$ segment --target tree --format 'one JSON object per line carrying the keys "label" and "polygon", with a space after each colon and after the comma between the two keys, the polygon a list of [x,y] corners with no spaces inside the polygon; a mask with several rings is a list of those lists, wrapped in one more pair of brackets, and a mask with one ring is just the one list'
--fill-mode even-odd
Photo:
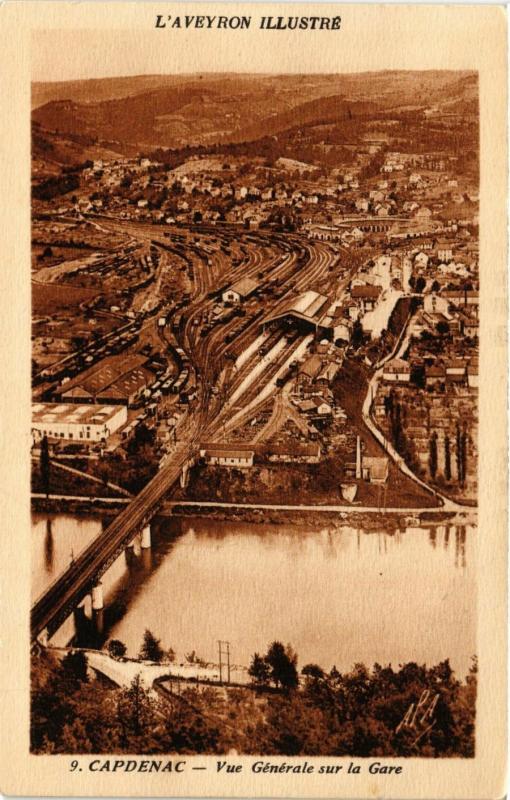
{"label": "tree", "polygon": [[139,658],[143,660],[147,660],[160,663],[164,655],[164,652],[160,644],[160,640],[155,637],[150,630],[146,629],[144,635],[142,645],[139,652]]}
{"label": "tree", "polygon": [[270,668],[265,659],[256,652],[253,656],[248,672],[254,683],[258,685],[266,685],[269,683],[270,675]]}
{"label": "tree", "polygon": [[325,673],[323,669],[318,665],[314,663],[306,664],[301,671],[303,675],[307,676],[309,678],[313,681],[317,681],[325,679]]}
{"label": "tree", "polygon": [[431,477],[434,479],[436,475],[437,471],[438,462],[437,441],[437,434],[433,433],[431,438],[429,442],[429,468]]}
{"label": "tree", "polygon": [[363,328],[361,322],[358,320],[356,320],[353,325],[351,342],[353,347],[356,349],[362,344],[363,338]]}
{"label": "tree", "polygon": [[451,479],[451,456],[450,441],[449,436],[446,436],[444,444],[445,452],[445,479],[450,482]]}
{"label": "tree", "polygon": [[423,276],[419,276],[416,281],[415,286],[415,292],[420,293],[422,293],[426,285],[426,281],[424,277]]}
{"label": "tree", "polygon": [[81,684],[88,682],[88,661],[86,655],[80,651],[70,651],[63,659],[61,665],[62,677],[62,681],[66,688],[66,693],[70,694],[78,689]]}
{"label": "tree", "polygon": [[288,689],[296,688],[298,684],[298,678],[296,666],[297,662],[297,656],[288,644],[286,648],[281,642],[275,641],[269,647],[265,660],[270,669],[270,678],[275,685]]}
{"label": "tree", "polygon": [[123,657],[126,653],[127,649],[124,643],[120,640],[112,639],[108,644],[108,652],[110,656],[117,659]]}
{"label": "tree", "polygon": [[154,704],[148,692],[143,686],[140,675],[138,673],[131,682],[130,687],[121,691],[117,703],[117,717],[121,727],[121,738],[124,745],[136,753],[136,741],[146,732],[150,733],[154,723]]}
{"label": "tree", "polygon": [[47,437],[45,434],[41,442],[40,455],[40,471],[43,488],[47,498],[49,497],[50,487],[50,465],[49,446]]}

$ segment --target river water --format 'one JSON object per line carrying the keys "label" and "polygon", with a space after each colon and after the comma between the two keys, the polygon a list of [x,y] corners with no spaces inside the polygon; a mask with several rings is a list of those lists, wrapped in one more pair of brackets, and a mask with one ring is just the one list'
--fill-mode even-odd
{"label": "river water", "polygon": [[[127,550],[104,576],[105,610],[101,620],[79,625],[79,643],[100,645],[108,638],[122,639],[131,655],[136,656],[146,627],[159,638],[165,648],[173,647],[180,661],[192,650],[207,661],[217,661],[217,640],[230,641],[231,663],[248,665],[254,651],[265,652],[269,643],[276,639],[291,644],[298,654],[300,666],[313,661],[326,668],[349,669],[357,662],[399,665],[410,660],[431,665],[447,657],[460,678],[464,676],[476,651],[476,530],[471,526],[436,525],[388,530],[333,526],[261,525],[193,518],[160,519],[154,524],[151,550]],[[63,515],[33,515],[33,595],[34,599],[62,570],[101,529],[101,520]],[[55,636],[69,639],[75,632],[73,619]]]}

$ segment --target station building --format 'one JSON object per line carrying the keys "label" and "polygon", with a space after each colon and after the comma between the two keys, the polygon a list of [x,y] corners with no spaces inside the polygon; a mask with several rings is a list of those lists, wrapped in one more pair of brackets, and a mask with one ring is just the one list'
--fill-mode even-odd
{"label": "station building", "polygon": [[267,319],[263,327],[277,323],[283,323],[295,325],[299,331],[306,333],[312,332],[316,333],[321,329],[327,328],[330,321],[327,317],[326,313],[329,305],[329,301],[327,297],[313,290],[309,290],[283,303],[276,308],[272,316]]}

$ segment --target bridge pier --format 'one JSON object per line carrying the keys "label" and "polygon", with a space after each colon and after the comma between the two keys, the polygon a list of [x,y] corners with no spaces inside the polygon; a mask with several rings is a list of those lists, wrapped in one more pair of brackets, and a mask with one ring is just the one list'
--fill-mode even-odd
{"label": "bridge pier", "polygon": [[37,636],[37,640],[42,647],[46,647],[48,646],[49,638],[49,633],[47,628],[46,628]]}
{"label": "bridge pier", "polygon": [[140,545],[142,549],[146,549],[151,547],[151,532],[150,523],[143,528],[141,535]]}
{"label": "bridge pier", "polygon": [[104,608],[104,604],[103,587],[101,581],[98,581],[98,583],[92,587],[92,593],[91,591],[92,601],[92,607],[93,611],[99,611]]}

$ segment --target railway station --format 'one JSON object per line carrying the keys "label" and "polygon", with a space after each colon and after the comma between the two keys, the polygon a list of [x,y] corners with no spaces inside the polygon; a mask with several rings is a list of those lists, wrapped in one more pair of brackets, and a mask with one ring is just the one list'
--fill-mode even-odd
{"label": "railway station", "polygon": [[317,333],[321,327],[327,327],[321,324],[327,311],[329,300],[325,295],[322,295],[313,290],[309,290],[290,300],[284,304],[271,316],[264,321],[263,328],[270,327],[280,324],[284,327],[295,326],[299,332],[305,334],[313,332]]}

